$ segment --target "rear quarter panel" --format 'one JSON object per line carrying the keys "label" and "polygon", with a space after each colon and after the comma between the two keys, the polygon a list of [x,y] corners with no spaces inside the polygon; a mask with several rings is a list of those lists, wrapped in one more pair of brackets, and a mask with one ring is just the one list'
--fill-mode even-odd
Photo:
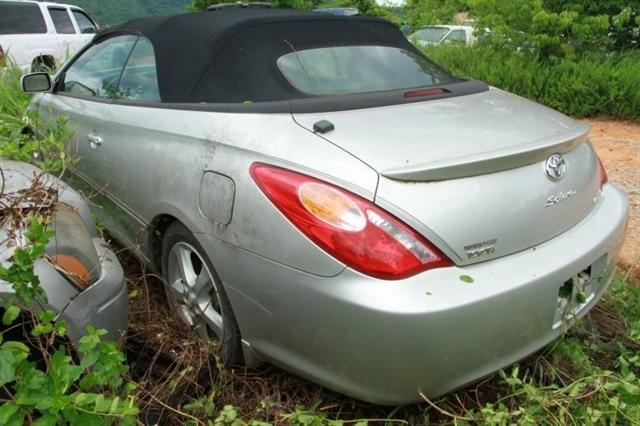
{"label": "rear quarter panel", "polygon": [[[159,215],[169,214],[179,219],[193,232],[211,235],[220,240],[289,266],[322,276],[332,276],[343,270],[344,266],[328,256],[299,233],[263,195],[250,177],[249,170],[251,163],[258,161],[274,164],[311,174],[346,187],[372,200],[375,192],[378,176],[376,172],[349,154],[296,125],[289,114],[252,114],[187,111],[114,104],[111,109],[104,146],[104,175],[108,177],[106,193],[140,222],[141,231]],[[235,194],[221,198],[220,203],[232,203],[232,215],[229,224],[218,223],[203,215],[198,194],[210,188],[200,188],[204,173],[209,171],[228,177],[235,185]],[[145,243],[145,235],[131,236],[136,243]]]}

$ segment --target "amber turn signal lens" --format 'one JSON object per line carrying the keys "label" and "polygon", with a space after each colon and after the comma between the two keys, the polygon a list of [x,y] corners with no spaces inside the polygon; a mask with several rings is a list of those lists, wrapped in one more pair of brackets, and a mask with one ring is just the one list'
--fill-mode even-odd
{"label": "amber turn signal lens", "polygon": [[339,191],[329,186],[314,182],[310,182],[302,185],[299,190],[299,195],[300,201],[307,211],[324,222],[343,230],[354,232],[360,231],[366,227],[366,218],[355,202],[347,196]]}
{"label": "amber turn signal lens", "polygon": [[61,269],[65,272],[65,274],[77,284],[84,288],[88,286],[91,282],[91,273],[79,260],[72,256],[68,255],[56,255],[52,257],[52,261]]}

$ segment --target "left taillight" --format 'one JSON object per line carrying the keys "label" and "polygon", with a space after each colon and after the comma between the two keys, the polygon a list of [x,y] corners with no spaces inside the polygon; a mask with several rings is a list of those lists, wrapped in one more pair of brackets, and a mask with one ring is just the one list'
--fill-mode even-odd
{"label": "left taillight", "polygon": [[378,278],[392,280],[406,278],[426,270],[451,265],[451,261],[421,235],[398,219],[369,201],[346,190],[312,177],[285,169],[261,163],[254,163],[250,169],[250,174],[260,189],[294,226],[325,251],[348,266],[364,274]]}
{"label": "left taillight", "polygon": [[596,157],[598,161],[599,168],[600,182],[601,187],[606,183],[608,182],[608,176],[604,165],[602,161],[599,156],[596,156]]}

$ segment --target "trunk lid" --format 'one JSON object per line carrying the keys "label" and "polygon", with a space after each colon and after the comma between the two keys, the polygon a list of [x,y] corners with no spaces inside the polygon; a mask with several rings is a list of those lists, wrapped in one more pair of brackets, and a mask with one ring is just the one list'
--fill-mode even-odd
{"label": "trunk lid", "polygon": [[[381,175],[375,202],[402,218],[430,239],[459,264],[469,264],[498,257],[526,249],[562,233],[583,219],[591,210],[600,187],[597,160],[587,138],[589,127],[546,107],[497,89],[492,89],[483,93],[424,102],[358,110],[293,115],[296,122],[310,131],[319,120],[329,120],[336,129],[321,136],[357,157],[378,171]],[[553,179],[546,173],[545,162],[552,154],[561,153],[566,165],[566,175],[560,179]]]}

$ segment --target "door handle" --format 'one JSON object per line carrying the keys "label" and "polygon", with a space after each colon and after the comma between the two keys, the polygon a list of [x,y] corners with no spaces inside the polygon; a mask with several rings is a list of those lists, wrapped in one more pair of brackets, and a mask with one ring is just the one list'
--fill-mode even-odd
{"label": "door handle", "polygon": [[103,143],[103,138],[97,135],[90,133],[92,134],[87,135],[87,139],[93,148],[95,148],[102,145]]}

